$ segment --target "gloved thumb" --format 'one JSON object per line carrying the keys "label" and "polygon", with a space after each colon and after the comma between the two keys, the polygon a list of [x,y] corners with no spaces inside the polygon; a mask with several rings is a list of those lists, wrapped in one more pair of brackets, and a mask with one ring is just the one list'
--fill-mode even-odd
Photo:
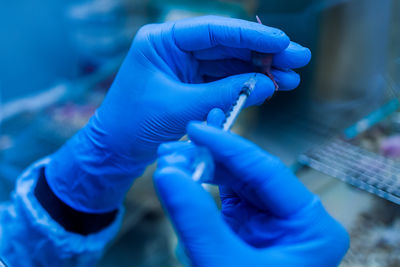
{"label": "gloved thumb", "polygon": [[174,226],[175,230],[182,241],[187,252],[192,261],[199,263],[214,262],[227,257],[227,252],[232,251],[232,245],[240,242],[223,220],[211,196],[203,189],[201,185],[192,180],[189,173],[175,167],[168,166],[161,169],[157,170],[154,176],[154,183],[159,197]]}
{"label": "gloved thumb", "polygon": [[206,109],[210,110],[213,108],[219,108],[226,112],[237,99],[244,85],[250,78],[255,76],[256,80],[256,84],[254,89],[246,102],[246,106],[259,105],[263,103],[268,98],[273,95],[275,88],[273,83],[266,75],[258,73],[248,73],[246,74],[241,74],[232,76],[212,82],[200,84],[197,86],[202,86],[202,102],[206,104]]}
{"label": "gloved thumb", "polygon": [[218,108],[214,108],[208,113],[207,118],[207,125],[212,126],[217,128],[221,128],[223,123],[224,123],[226,117],[224,112],[220,109]]}

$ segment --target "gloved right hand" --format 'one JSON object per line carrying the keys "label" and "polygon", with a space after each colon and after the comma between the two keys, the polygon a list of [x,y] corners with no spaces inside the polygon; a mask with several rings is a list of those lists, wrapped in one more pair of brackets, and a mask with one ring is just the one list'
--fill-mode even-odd
{"label": "gloved right hand", "polygon": [[[45,170],[48,183],[53,192],[65,203],[76,210],[93,213],[102,213],[112,211],[119,207],[132,183],[155,158],[157,149],[160,143],[179,139],[184,134],[187,123],[192,120],[203,120],[211,109],[216,107],[227,110],[238,95],[244,82],[254,75],[251,57],[252,51],[276,54],[274,58],[272,73],[282,90],[295,88],[299,82],[299,76],[290,69],[301,67],[307,64],[311,57],[309,49],[291,42],[282,31],[253,22],[213,16],[207,16],[144,26],[137,34],[130,50],[110,90],[101,106],[86,126],[54,155]],[[271,80],[263,74],[257,74],[257,85],[248,100],[249,105],[262,104],[274,91],[275,87]]]}
{"label": "gloved right hand", "polygon": [[154,176],[155,185],[161,200],[194,266],[337,266],[349,247],[349,238],[344,228],[327,213],[317,196],[307,190],[301,182],[279,160],[243,138],[199,123],[193,123],[188,128],[188,135],[194,143],[206,147],[211,151],[216,163],[215,182],[221,185],[222,217],[210,195],[197,183],[191,179],[190,165],[195,147],[192,143],[175,142],[162,145],[159,150],[158,170]]}

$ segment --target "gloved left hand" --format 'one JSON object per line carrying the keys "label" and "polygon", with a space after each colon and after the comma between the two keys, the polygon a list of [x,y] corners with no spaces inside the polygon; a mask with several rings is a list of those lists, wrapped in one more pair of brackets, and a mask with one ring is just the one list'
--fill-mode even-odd
{"label": "gloved left hand", "polygon": [[[188,134],[193,143],[178,142],[163,144],[159,149],[158,169],[154,176],[154,182],[160,198],[173,223],[191,261],[195,266],[337,266],[349,247],[349,239],[345,229],[327,213],[317,196],[311,193],[280,160],[240,137],[230,133],[198,123],[193,123],[188,128]],[[214,183],[220,184],[222,215],[218,210],[212,198],[200,185],[191,179],[191,165],[197,148],[192,143],[208,148],[213,156],[216,164]]]}
{"label": "gloved left hand", "polygon": [[[105,100],[87,126],[54,155],[46,170],[47,181],[53,191],[61,200],[77,210],[89,212],[106,212],[116,209],[121,203],[134,178],[140,175],[148,164],[154,160],[158,145],[163,142],[178,139],[185,134],[186,124],[191,120],[203,120],[211,109],[215,107],[227,110],[238,95],[242,85],[254,74],[251,59],[252,51],[275,54],[272,72],[281,89],[293,89],[299,84],[299,76],[289,68],[303,67],[310,59],[310,50],[291,42],[282,31],[252,22],[235,19],[207,16],[160,24],[146,25],[139,31],[125,60]],[[268,77],[258,73],[257,85],[248,101],[248,105],[262,104],[274,91],[274,85]]]}

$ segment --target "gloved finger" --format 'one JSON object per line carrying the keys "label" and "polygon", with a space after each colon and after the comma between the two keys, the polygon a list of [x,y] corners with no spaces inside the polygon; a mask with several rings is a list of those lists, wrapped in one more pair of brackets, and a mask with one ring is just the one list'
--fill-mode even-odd
{"label": "gloved finger", "polygon": [[[311,53],[309,49],[298,44],[294,42],[290,42],[290,45],[286,49],[279,53],[275,54],[272,65],[277,68],[289,69],[302,67],[308,64],[311,58]],[[237,59],[251,63],[252,61],[252,50],[245,48],[236,48],[219,45],[210,48],[194,51],[193,54],[196,59],[203,61],[208,60],[206,61],[229,59]]]}
{"label": "gloved finger", "polygon": [[266,210],[280,217],[286,217],[293,214],[313,201],[314,195],[309,191],[305,187],[294,175],[280,160],[264,151],[255,145],[239,136],[223,131],[219,129],[196,123],[190,123],[187,129],[187,131],[192,141],[209,149],[215,160],[226,167],[233,174],[230,176],[225,176],[229,179],[223,182],[227,185],[231,186],[237,194],[251,202],[252,204],[261,209]]}
{"label": "gloved finger", "polygon": [[222,124],[225,120],[225,114],[222,110],[218,108],[214,108],[208,113],[207,120],[207,124],[211,126],[219,128],[222,127]]}
{"label": "gloved finger", "polygon": [[198,61],[198,72],[201,77],[205,75],[213,77],[221,78],[244,73],[249,73],[254,71],[254,68],[252,64],[238,59],[226,59],[222,60],[202,61]]}
{"label": "gloved finger", "polygon": [[181,20],[175,22],[173,35],[176,43],[179,48],[184,51],[192,51],[214,47],[219,45],[237,48],[247,48],[255,51],[267,53],[277,53],[282,51],[288,46],[290,41],[286,34],[280,30],[253,22],[237,19],[213,16],[205,16]]}
{"label": "gloved finger", "polygon": [[307,48],[300,45],[294,42],[290,42],[290,45],[283,51],[274,55],[272,66],[279,68],[290,68],[290,69],[303,67],[308,64],[311,59],[311,51]]}
{"label": "gloved finger", "polygon": [[[243,73],[250,73],[254,71],[254,67],[251,63],[245,62],[241,60],[235,59],[225,59],[227,60],[204,61],[199,61],[199,66],[198,70],[200,76],[213,77],[217,79],[221,77],[226,77]],[[279,90],[290,90],[295,89],[299,85],[300,81],[300,76],[295,72],[289,69],[283,70],[272,68],[271,73],[274,77],[279,86]]]}
{"label": "gloved finger", "polygon": [[223,203],[228,200],[234,198],[238,198],[238,196],[234,190],[230,187],[229,186],[225,186],[221,185],[223,186],[219,186],[219,190],[221,202]]}
{"label": "gloved finger", "polygon": [[[246,74],[243,74],[232,76],[209,83],[190,85],[188,86],[197,87],[201,87],[200,99],[196,99],[196,105],[202,104],[201,110],[209,110],[216,107],[221,109],[225,112],[228,110],[237,98],[245,82],[255,75],[254,73],[250,73]],[[253,91],[246,102],[246,106],[258,105],[261,104],[274,93],[275,87],[271,80],[266,76],[262,74],[256,74],[256,78],[257,82]]]}
{"label": "gloved finger", "polygon": [[271,71],[270,71],[278,85],[279,85],[279,90],[282,91],[292,90],[296,88],[300,83],[300,75],[295,72],[291,70],[281,70],[272,68]]}
{"label": "gloved finger", "polygon": [[250,62],[252,57],[252,53],[250,49],[246,48],[238,48],[230,47],[219,45],[217,45],[217,46],[205,49],[204,49],[193,51],[193,56],[198,60],[211,60],[234,59],[238,59],[244,61]]}
{"label": "gloved finger", "polygon": [[239,241],[233,234],[222,218],[211,196],[197,183],[191,180],[190,174],[176,168],[171,167],[167,167],[157,170],[154,176],[154,183],[159,197],[173,224],[176,231],[183,242],[188,253],[194,262],[204,262],[205,259],[198,259],[195,257],[215,257],[215,255],[226,255],[226,248]]}

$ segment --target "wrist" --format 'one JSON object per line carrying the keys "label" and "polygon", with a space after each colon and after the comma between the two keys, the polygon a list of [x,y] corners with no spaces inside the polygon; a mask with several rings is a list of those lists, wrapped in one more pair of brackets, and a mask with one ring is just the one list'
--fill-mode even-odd
{"label": "wrist", "polygon": [[79,211],[91,213],[104,212],[109,212],[119,208],[134,179],[142,174],[147,164],[136,161],[130,158],[122,157],[115,153],[109,151],[102,143],[98,142],[101,132],[97,132],[94,136],[91,124],[89,123],[65,144],[54,154],[45,170],[45,174],[49,186],[56,196],[69,206]]}
{"label": "wrist", "polygon": [[50,189],[45,176],[45,169],[44,167],[39,170],[39,176],[36,183],[34,191],[35,197],[41,205],[53,219],[67,231],[86,236],[100,231],[112,224],[117,216],[118,210],[111,211],[106,213],[87,213],[76,210],[66,204],[54,194],[54,192]]}

